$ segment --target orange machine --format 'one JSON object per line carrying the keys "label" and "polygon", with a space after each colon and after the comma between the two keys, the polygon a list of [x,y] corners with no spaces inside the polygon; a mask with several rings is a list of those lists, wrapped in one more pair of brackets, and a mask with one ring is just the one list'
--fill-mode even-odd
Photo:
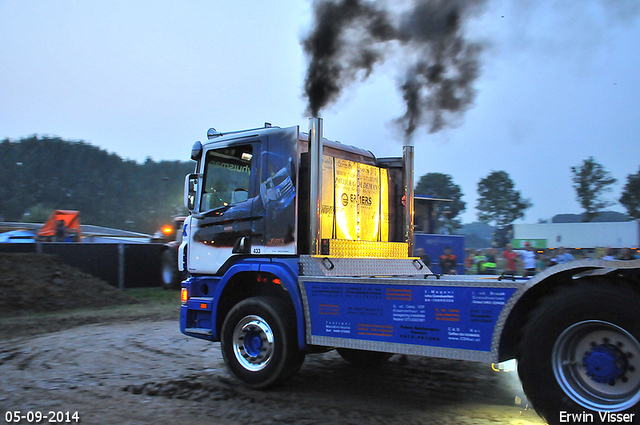
{"label": "orange machine", "polygon": [[36,236],[49,240],[55,240],[58,227],[64,224],[64,241],[70,240],[76,242],[81,242],[80,215],[79,211],[67,210],[56,210],[51,215],[47,221],[38,232]]}

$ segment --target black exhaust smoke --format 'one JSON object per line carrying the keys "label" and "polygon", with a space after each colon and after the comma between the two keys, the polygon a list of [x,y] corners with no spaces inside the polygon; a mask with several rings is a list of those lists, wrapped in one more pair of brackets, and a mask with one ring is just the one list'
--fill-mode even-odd
{"label": "black exhaust smoke", "polygon": [[367,79],[376,64],[382,62],[389,55],[400,57],[405,65],[404,75],[398,79],[398,87],[405,102],[405,114],[396,120],[408,141],[418,127],[425,126],[433,133],[450,124],[472,104],[476,93],[472,85],[479,74],[478,63],[481,45],[464,40],[464,21],[484,4],[486,0],[416,0],[408,10],[391,12],[382,2],[358,0],[316,0],[313,5],[314,23],[311,33],[301,42],[309,60],[305,84],[305,93],[308,99],[308,113],[317,117],[321,110],[336,100],[344,88],[359,78]]}
{"label": "black exhaust smoke", "polygon": [[378,43],[395,39],[395,29],[388,21],[386,12],[378,8],[372,3],[359,0],[344,0],[338,1],[315,1],[313,5],[315,22],[312,32],[302,41],[303,49],[310,59],[305,84],[305,92],[308,99],[308,113],[316,118],[322,108],[335,101],[344,87],[353,81],[360,70],[365,72],[364,79],[372,72],[374,64],[383,58]]}

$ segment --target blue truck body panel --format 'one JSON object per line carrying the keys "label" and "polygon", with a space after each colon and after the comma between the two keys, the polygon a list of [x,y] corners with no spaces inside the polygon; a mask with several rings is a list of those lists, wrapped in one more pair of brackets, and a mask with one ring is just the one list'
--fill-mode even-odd
{"label": "blue truck body panel", "polygon": [[304,282],[311,323],[311,334],[315,336],[416,345],[490,352],[496,323],[506,303],[515,292],[517,288],[486,288],[475,286],[456,286],[418,285],[320,282],[311,280]]}
{"label": "blue truck body panel", "polygon": [[[216,319],[219,307],[217,302],[231,279],[239,273],[248,272],[260,272],[269,273],[278,278],[290,296],[296,313],[299,345],[300,349],[306,349],[304,316],[298,283],[298,257],[254,257],[241,259],[230,267],[222,276],[192,276],[181,285],[188,290],[189,294],[198,294],[195,299],[189,299],[186,305],[182,305],[181,312],[180,328],[182,332],[195,337],[214,341],[218,341],[220,337],[217,331]],[[193,323],[195,328],[212,330],[210,335],[186,333],[188,322]],[[203,285],[207,285],[207,290],[203,291]],[[193,317],[188,317],[190,310]]]}
{"label": "blue truck body panel", "polygon": [[[304,276],[299,284],[298,267],[298,258],[258,258],[244,258],[228,269],[223,276],[195,276],[182,283],[196,297],[188,300],[181,310],[181,331],[195,337],[215,341],[220,339],[217,329],[218,301],[229,282],[236,274],[246,272],[261,272],[268,273],[278,278],[290,296],[296,313],[299,348],[306,351],[309,335],[347,339],[358,341],[371,341],[490,352],[497,321],[506,304],[516,291],[516,287],[482,287],[477,284],[449,286],[438,281],[431,283],[418,280],[419,284],[404,284],[383,279],[362,279],[356,282],[348,278],[334,278],[329,282]],[[205,329],[210,330],[209,334],[186,332],[187,328]]]}

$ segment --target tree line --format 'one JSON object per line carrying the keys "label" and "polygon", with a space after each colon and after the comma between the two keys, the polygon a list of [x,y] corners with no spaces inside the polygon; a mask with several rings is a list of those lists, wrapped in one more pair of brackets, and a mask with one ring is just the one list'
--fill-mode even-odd
{"label": "tree line", "polygon": [[155,162],[148,157],[142,165],[81,141],[66,141],[56,137],[39,137],[35,135],[15,141],[5,139],[0,144],[0,221],[44,222],[55,209],[80,210],[81,223],[117,228],[151,234],[162,224],[170,221],[172,216],[186,213],[182,198],[184,176],[194,170],[194,162],[166,161]]}
{"label": "tree line", "polygon": [[[530,200],[522,196],[506,171],[492,171],[489,175],[479,180],[477,188],[479,196],[477,206],[479,221],[503,229],[518,219],[524,217],[525,211],[533,205]],[[586,222],[593,221],[607,207],[614,203],[604,199],[604,195],[611,191],[611,187],[617,180],[592,157],[588,157],[581,164],[571,167],[573,189],[576,191],[576,198],[584,210],[582,220]],[[457,215],[466,209],[466,204],[462,199],[463,193],[450,175],[439,173],[428,173],[420,177],[415,189],[416,194],[453,200],[436,206],[436,227],[444,227],[452,233],[462,226]],[[618,201],[626,208],[628,217],[632,219],[640,219],[640,170],[635,174],[627,175],[627,182]]]}

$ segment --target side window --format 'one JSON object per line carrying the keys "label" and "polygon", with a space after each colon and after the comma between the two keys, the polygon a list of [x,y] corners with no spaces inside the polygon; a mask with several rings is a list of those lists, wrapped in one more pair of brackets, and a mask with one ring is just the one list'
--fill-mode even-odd
{"label": "side window", "polygon": [[248,198],[250,187],[253,156],[253,147],[249,145],[239,145],[207,151],[204,178],[204,186],[202,191],[201,212],[246,201]]}

